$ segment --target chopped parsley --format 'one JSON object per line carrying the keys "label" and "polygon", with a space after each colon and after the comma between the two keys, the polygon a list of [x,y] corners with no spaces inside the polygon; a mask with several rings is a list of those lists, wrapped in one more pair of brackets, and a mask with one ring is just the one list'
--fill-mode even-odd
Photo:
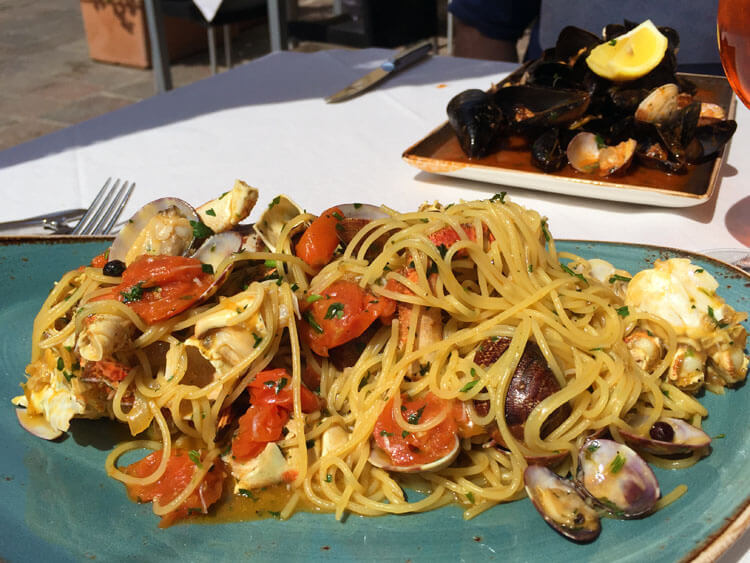
{"label": "chopped parsley", "polygon": [[205,214],[209,216],[216,217],[216,213],[213,208],[211,208],[207,210],[206,209]]}
{"label": "chopped parsley", "polygon": [[499,202],[504,204],[505,202],[505,197],[507,194],[507,192],[503,191],[502,192],[494,194],[490,200],[490,202],[492,202],[499,201]]}
{"label": "chopped parsley", "polygon": [[314,331],[320,334],[324,332],[322,327],[318,323],[310,311],[306,311],[304,315],[305,319]]}
{"label": "chopped parsley", "polygon": [[421,407],[415,412],[409,415],[407,422],[410,424],[414,425],[418,425],[426,405],[424,405]]}
{"label": "chopped parsley", "polygon": [[262,337],[253,332],[252,335],[254,339],[254,343],[253,348],[257,348],[259,346],[263,339]]}
{"label": "chopped parsley", "polygon": [[327,475],[326,473],[325,481],[328,483],[332,482],[333,478],[333,477],[329,472]]}
{"label": "chopped parsley", "polygon": [[190,459],[198,468],[202,469],[201,457],[200,452],[199,450],[190,450],[188,455]]}
{"label": "chopped parsley", "polygon": [[403,430],[401,435],[402,437],[403,438],[407,438],[410,433],[409,431],[405,430]]}
{"label": "chopped parsley", "polygon": [[189,222],[193,230],[193,236],[198,239],[208,238],[208,237],[213,235],[214,231],[209,227],[200,221],[195,221],[191,220]]}
{"label": "chopped parsley", "polygon": [[344,218],[341,214],[337,212],[333,212],[332,215],[337,221],[342,221]]}
{"label": "chopped parsley", "polygon": [[722,329],[728,326],[729,323],[719,321],[716,317],[713,308],[710,306],[708,306],[708,315],[718,328]]}
{"label": "chopped parsley", "polygon": [[629,310],[628,306],[623,306],[616,309],[617,314],[622,317],[626,317],[629,316]]}
{"label": "chopped parsley", "polygon": [[615,274],[610,277],[608,281],[610,284],[614,283],[618,281],[627,282],[631,281],[632,278],[624,276],[617,274]]}
{"label": "chopped parsley", "polygon": [[460,392],[467,392],[474,388],[479,382],[481,380],[477,379],[474,379],[474,380],[467,383],[460,389]]}
{"label": "chopped parsley", "polygon": [[547,220],[543,219],[541,222],[541,228],[546,242],[548,242],[552,239],[548,230]]}
{"label": "chopped parsley", "polygon": [[626,462],[626,458],[618,452],[615,457],[610,466],[610,473],[614,474],[618,473],[624,466]]}
{"label": "chopped parsley", "polygon": [[431,363],[427,362],[426,364],[420,364],[419,367],[419,372],[421,376],[422,376],[426,375],[429,371],[431,367]]}
{"label": "chopped parsley", "polygon": [[344,305],[339,302],[335,302],[329,306],[326,313],[324,317],[327,320],[336,318],[339,319],[343,318],[344,310]]}
{"label": "chopped parsley", "polygon": [[592,442],[586,449],[589,453],[593,453],[597,451],[600,447],[599,443],[597,442]]}
{"label": "chopped parsley", "polygon": [[437,246],[437,248],[442,258],[444,259],[447,253],[448,249],[445,244],[441,243],[441,244]]}
{"label": "chopped parsley", "polygon": [[204,273],[210,274],[214,274],[214,269],[212,265],[211,264],[203,263],[202,265],[201,263],[201,268]]}
{"label": "chopped parsley", "polygon": [[608,43],[608,45],[613,46],[615,46],[617,44],[617,40],[615,39],[611,39]]}
{"label": "chopped parsley", "polygon": [[581,274],[574,271],[569,267],[561,262],[560,261],[560,265],[564,271],[570,275],[578,278],[588,285],[588,282],[585,277]]}
{"label": "chopped parsley", "polygon": [[238,490],[238,494],[246,498],[248,498],[254,501],[258,501],[258,498],[252,491],[247,489],[242,488]]}
{"label": "chopped parsley", "polygon": [[386,430],[381,430],[380,432],[380,436],[388,437],[392,437],[394,434],[389,432]]}
{"label": "chopped parsley", "polygon": [[276,205],[280,203],[280,196],[276,196],[269,204],[268,208],[270,209]]}
{"label": "chopped parsley", "polygon": [[131,287],[129,291],[125,291],[119,292],[123,299],[123,303],[128,303],[142,300],[144,290],[143,289],[143,280]]}
{"label": "chopped parsley", "polygon": [[288,381],[289,380],[285,377],[281,377],[276,383],[276,387],[275,392],[277,394],[287,385]]}
{"label": "chopped parsley", "polygon": [[323,298],[323,296],[322,295],[314,294],[309,294],[306,299],[307,303],[313,303]]}
{"label": "chopped parsley", "polygon": [[58,357],[57,364],[57,370],[62,371],[64,370],[65,365],[63,359],[60,357]]}
{"label": "chopped parsley", "polygon": [[720,433],[713,437],[713,439],[721,439],[725,438],[725,434],[724,433]]}
{"label": "chopped parsley", "polygon": [[475,500],[474,496],[472,492],[467,492],[466,495],[467,499],[473,504],[475,504]]}

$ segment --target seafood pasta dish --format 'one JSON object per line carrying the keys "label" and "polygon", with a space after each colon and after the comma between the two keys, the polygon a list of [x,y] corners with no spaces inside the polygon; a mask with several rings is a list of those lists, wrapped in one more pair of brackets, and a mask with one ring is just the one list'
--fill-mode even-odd
{"label": "seafood pasta dish", "polygon": [[[468,519],[501,503],[529,497],[548,523],[571,540],[590,541],[600,533],[600,516],[641,517],[678,498],[685,490],[661,491],[649,465],[687,467],[709,453],[710,439],[699,427],[708,413],[694,395],[703,388],[720,394],[747,376],[745,314],[724,303],[712,274],[684,259],[657,261],[652,269],[630,273],[604,261],[558,252],[544,217],[498,194],[487,200],[444,205],[434,203],[406,213],[368,204],[342,204],[315,214],[302,210],[284,195],[269,200],[255,225],[241,225],[259,198],[257,190],[238,180],[231,190],[196,209],[179,199],[167,198],[147,204],[125,225],[107,252],[71,269],[53,288],[34,321],[31,356],[21,394],[13,400],[21,425],[41,438],[54,439],[69,430],[72,418],[109,418],[126,425],[133,439],[114,448],[106,461],[106,473],[124,484],[132,500],[151,503],[163,526],[213,512],[229,499],[275,497],[281,504],[276,516],[285,520],[300,510],[369,516],[427,511],[458,503]],[[420,494],[405,496],[406,483],[418,482]]]}

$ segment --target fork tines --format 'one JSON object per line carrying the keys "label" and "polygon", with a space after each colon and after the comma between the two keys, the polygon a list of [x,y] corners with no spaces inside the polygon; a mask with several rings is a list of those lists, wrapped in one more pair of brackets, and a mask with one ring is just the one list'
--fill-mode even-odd
{"label": "fork tines", "polygon": [[121,181],[117,178],[112,185],[112,178],[108,178],[103,186],[96,196],[86,213],[77,224],[71,234],[76,235],[107,234],[111,231],[127,202],[135,186],[134,182]]}

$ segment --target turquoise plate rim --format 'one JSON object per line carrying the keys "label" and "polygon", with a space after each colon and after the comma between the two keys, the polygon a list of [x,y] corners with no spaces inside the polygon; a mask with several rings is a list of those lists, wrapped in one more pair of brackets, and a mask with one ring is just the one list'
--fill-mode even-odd
{"label": "turquoise plate rim", "polygon": [[[178,525],[162,531],[148,506],[129,502],[121,485],[106,477],[103,463],[113,439],[97,421],[76,421],[66,440],[45,443],[19,428],[9,399],[18,394],[28,356],[31,323],[48,289],[63,273],[103,250],[110,239],[93,237],[0,237],[0,323],[8,328],[0,344],[0,418],[5,452],[0,457],[0,560],[120,561],[132,558],[144,561],[184,558],[194,561],[236,558],[286,561],[449,560],[528,560],[581,558],[623,561],[672,561],[719,556],[750,523],[750,481],[742,474],[750,459],[750,408],[743,412],[744,385],[721,396],[707,394],[700,398],[711,412],[705,426],[710,435],[725,434],[726,438],[714,440],[712,454],[693,467],[682,471],[655,470],[665,493],[681,482],[688,484],[688,492],[680,500],[646,519],[630,521],[604,520],[601,538],[590,544],[577,546],[550,530],[526,500],[498,506],[469,521],[463,521],[459,508],[450,506],[424,514],[370,518],[351,516],[339,523],[329,514],[299,513],[286,522],[267,520],[221,524]],[[687,257],[706,268],[716,277],[728,302],[738,310],[750,310],[750,275],[715,259],[692,252],[655,246],[607,242],[556,240],[558,251],[606,259],[631,272],[646,267],[658,258]]]}

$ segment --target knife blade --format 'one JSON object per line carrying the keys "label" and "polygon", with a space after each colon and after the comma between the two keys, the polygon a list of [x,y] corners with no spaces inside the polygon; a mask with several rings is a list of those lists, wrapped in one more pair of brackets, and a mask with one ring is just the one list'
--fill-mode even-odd
{"label": "knife blade", "polygon": [[420,60],[429,54],[433,47],[433,41],[429,39],[404,47],[400,50],[391,58],[384,62],[381,66],[362,77],[343,89],[324,99],[328,103],[335,103],[347,100],[371,88],[397,72]]}

